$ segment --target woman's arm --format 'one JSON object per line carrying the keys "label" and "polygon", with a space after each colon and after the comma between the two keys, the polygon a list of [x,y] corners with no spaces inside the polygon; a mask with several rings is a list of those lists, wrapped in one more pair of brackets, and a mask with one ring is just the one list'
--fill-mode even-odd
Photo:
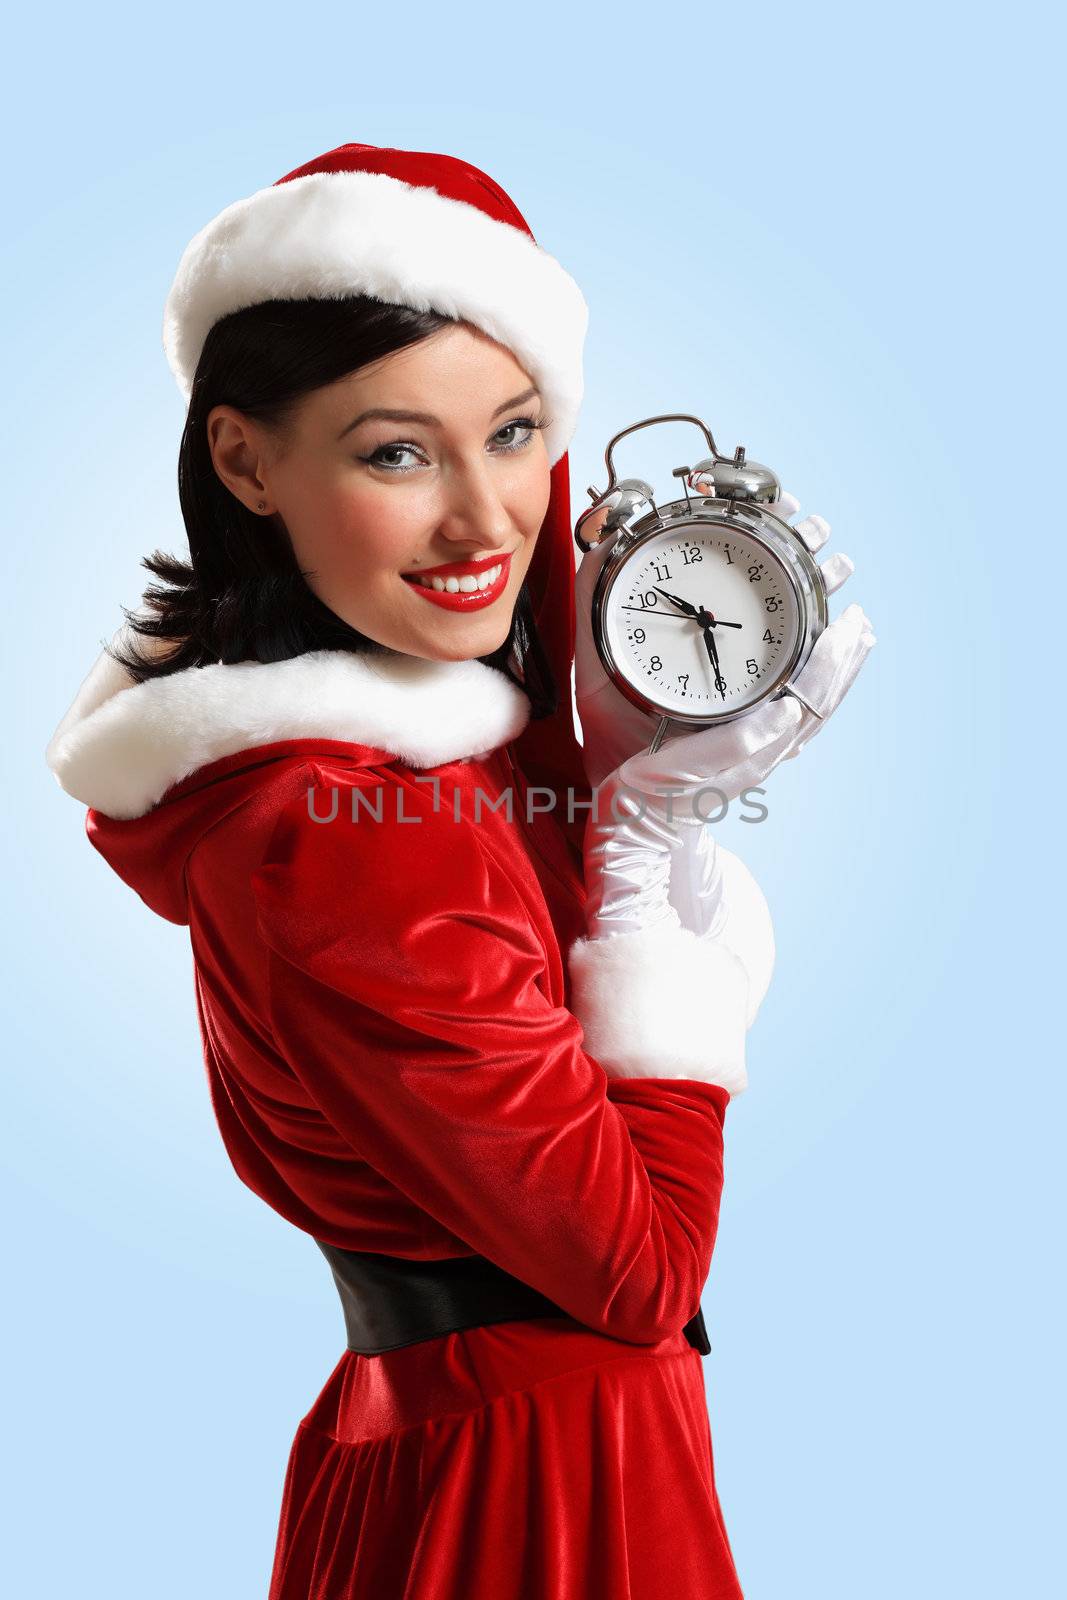
{"label": "woman's arm", "polygon": [[[679,1058],[672,992],[687,980],[677,969],[696,945],[652,939],[643,950],[644,980],[618,1003],[644,1056],[615,1078],[583,1048],[582,1022],[544,993],[545,973],[558,952],[542,943],[531,908],[477,828],[424,807],[420,824],[348,819],[343,795],[334,823],[313,822],[303,794],[280,817],[263,864],[253,876],[259,929],[269,951],[270,1015],[277,1046],[322,1111],[363,1159],[471,1248],[542,1292],[583,1323],[624,1340],[650,1343],[679,1330],[697,1313],[714,1246],[723,1176],[723,1119],[729,1091],[700,1077],[699,1046]],[[329,796],[319,795],[315,814],[329,815]],[[714,1032],[713,999],[704,1026]]]}

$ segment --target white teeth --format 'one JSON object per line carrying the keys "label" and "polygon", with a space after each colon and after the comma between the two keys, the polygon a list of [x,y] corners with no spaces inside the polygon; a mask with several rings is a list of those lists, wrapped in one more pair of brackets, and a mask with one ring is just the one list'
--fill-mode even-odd
{"label": "white teeth", "polygon": [[467,593],[481,591],[496,583],[503,569],[503,563],[499,563],[476,575],[466,575],[458,579],[453,576],[446,578],[435,576],[416,576],[416,581],[439,592],[462,592]]}

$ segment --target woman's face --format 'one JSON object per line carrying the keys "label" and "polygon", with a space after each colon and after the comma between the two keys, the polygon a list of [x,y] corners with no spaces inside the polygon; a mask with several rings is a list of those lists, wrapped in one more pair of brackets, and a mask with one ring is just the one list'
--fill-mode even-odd
{"label": "woman's face", "polygon": [[[530,564],[550,496],[550,470],[544,441],[542,403],[529,375],[507,349],[466,324],[458,323],[306,396],[282,437],[227,406],[214,407],[208,418],[209,441],[218,474],[249,508],[280,517],[310,588],[333,612],[364,634],[399,652],[442,661],[489,655],[506,640],[519,589]],[[438,585],[428,589],[418,580],[433,569],[458,565],[461,572],[438,574]]]}

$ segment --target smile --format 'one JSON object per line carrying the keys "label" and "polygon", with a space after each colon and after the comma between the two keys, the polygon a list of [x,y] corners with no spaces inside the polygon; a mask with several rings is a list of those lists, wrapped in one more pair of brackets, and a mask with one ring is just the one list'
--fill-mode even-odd
{"label": "smile", "polygon": [[405,581],[424,598],[447,609],[467,611],[481,608],[494,602],[506,588],[510,573],[511,553],[498,561],[490,563],[453,563],[422,573],[401,574]]}

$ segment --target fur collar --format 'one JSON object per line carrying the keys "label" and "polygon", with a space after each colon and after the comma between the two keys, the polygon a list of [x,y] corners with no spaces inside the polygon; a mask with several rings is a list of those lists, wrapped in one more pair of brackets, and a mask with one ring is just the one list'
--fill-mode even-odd
{"label": "fur collar", "polygon": [[441,663],[401,654],[370,656],[338,651],[316,651],[279,663],[244,662],[192,668],[138,684],[103,650],[46,747],[46,760],[62,789],[111,818],[130,819],[147,814],[173,784],[205,765],[230,754],[282,740],[320,737],[378,748],[417,769],[491,752],[519,735],[529,720],[531,706],[524,692],[496,670],[475,659]]}

